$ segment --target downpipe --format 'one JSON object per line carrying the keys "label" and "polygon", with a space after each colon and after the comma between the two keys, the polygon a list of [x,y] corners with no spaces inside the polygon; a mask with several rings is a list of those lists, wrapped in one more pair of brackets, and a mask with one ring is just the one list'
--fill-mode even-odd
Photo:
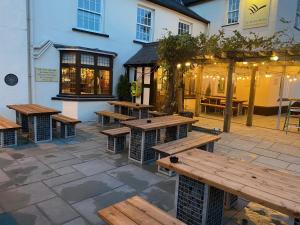
{"label": "downpipe", "polygon": [[32,81],[33,83],[32,74],[32,46],[31,27],[31,7],[30,0],[26,0],[26,12],[27,38],[27,58],[28,76],[28,100],[29,104],[32,104],[33,102],[33,88]]}

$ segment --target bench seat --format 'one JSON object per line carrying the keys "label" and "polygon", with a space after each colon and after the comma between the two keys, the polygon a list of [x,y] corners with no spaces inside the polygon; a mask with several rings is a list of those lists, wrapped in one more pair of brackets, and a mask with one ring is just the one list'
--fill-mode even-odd
{"label": "bench seat", "polygon": [[58,126],[56,126],[57,122],[59,122],[61,126],[60,127],[60,134],[61,138],[68,138],[76,136],[76,128],[75,130],[76,124],[81,123],[81,121],[64,115],[60,114],[57,115],[53,115],[52,118],[52,126],[54,129]]}
{"label": "bench seat", "polygon": [[21,126],[12,121],[0,116],[0,147],[8,147],[17,145],[17,130],[21,128]]}
{"label": "bench seat", "polygon": [[149,111],[149,115],[152,117],[159,117],[169,115],[167,113],[163,112],[153,111]]}
{"label": "bench seat", "polygon": [[[176,140],[162,144],[152,147],[158,154],[158,159],[159,159],[180,153],[194,148],[198,148],[209,152],[213,152],[214,150],[214,143],[219,140],[220,140],[220,136],[217,136],[199,132],[192,132],[188,137]],[[173,176],[174,174],[173,172],[165,169],[158,166],[158,171],[169,176]]]}
{"label": "bench seat", "polygon": [[110,118],[112,118],[116,121],[125,121],[137,119],[135,117],[122,114],[114,112],[106,111],[100,111],[95,113],[98,117],[98,122],[101,123],[102,126],[108,125],[110,122]]}
{"label": "bench seat", "polygon": [[[203,106],[205,110],[205,114],[207,111],[207,107],[209,107],[222,110],[224,114],[224,109],[225,111],[226,107],[225,105],[214,104],[206,103],[200,103],[201,108]],[[232,108],[233,112],[237,113],[238,108],[233,106]]]}
{"label": "bench seat", "polygon": [[130,133],[130,128],[126,127],[120,127],[122,128],[118,128],[101,131],[101,133],[108,136],[107,147],[108,150],[113,152],[114,153],[118,153],[124,150],[125,150],[126,144],[126,135]]}
{"label": "bench seat", "polygon": [[186,224],[168,214],[155,206],[154,206],[140,197],[136,196],[123,201],[118,203],[111,206],[98,211],[98,216],[105,221],[108,225],[146,225],[144,224],[151,225],[160,225],[165,224],[172,225],[184,225]]}

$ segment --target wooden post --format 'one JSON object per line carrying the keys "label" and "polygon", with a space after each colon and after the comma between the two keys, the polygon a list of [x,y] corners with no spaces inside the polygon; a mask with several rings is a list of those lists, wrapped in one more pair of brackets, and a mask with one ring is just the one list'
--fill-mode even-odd
{"label": "wooden post", "polygon": [[254,107],[255,97],[255,87],[256,79],[257,67],[254,67],[252,71],[251,78],[250,86],[250,90],[248,104],[247,122],[246,123],[247,126],[252,126],[253,120]]}
{"label": "wooden post", "polygon": [[223,131],[226,132],[230,132],[230,128],[232,116],[232,107],[233,89],[233,75],[235,67],[235,62],[232,58],[229,63],[228,70],[227,82],[226,99],[226,106],[224,114],[224,120]]}
{"label": "wooden post", "polygon": [[196,94],[195,109],[195,113],[196,117],[197,115],[198,117],[201,112],[200,111],[201,93],[201,89],[203,77],[203,73],[204,67],[202,64],[198,69],[197,73],[196,84]]}
{"label": "wooden post", "polygon": [[283,68],[283,73],[281,77],[280,85],[279,96],[279,107],[277,119],[276,129],[280,129],[280,123],[282,111],[283,97],[284,87],[286,72],[286,65],[284,65]]}

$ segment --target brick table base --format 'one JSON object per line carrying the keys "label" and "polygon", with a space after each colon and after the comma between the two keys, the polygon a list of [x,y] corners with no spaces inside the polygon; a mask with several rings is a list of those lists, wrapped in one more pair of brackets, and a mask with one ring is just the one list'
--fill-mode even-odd
{"label": "brick table base", "polygon": [[17,130],[13,129],[9,130],[1,131],[0,134],[0,147],[9,147],[16,146],[17,144]]}
{"label": "brick table base", "polygon": [[41,142],[48,141],[52,140],[52,121],[50,115],[40,115],[36,116],[29,116],[28,119],[28,125],[29,139],[34,142],[36,143]]}
{"label": "brick table base", "polygon": [[98,117],[98,121],[101,125],[103,127],[107,125],[109,125],[110,121],[110,117],[99,115]]}
{"label": "brick table base", "polygon": [[224,204],[224,191],[218,189],[182,175],[177,176],[176,193],[176,214],[178,219],[189,225],[222,225],[223,220]]}
{"label": "brick table base", "polygon": [[188,125],[179,125],[181,126],[177,126],[167,127],[166,129],[165,142],[169,142],[175,140],[187,137],[188,129]]}
{"label": "brick table base", "polygon": [[300,225],[300,219],[298,218],[291,217],[290,216],[288,225]]}

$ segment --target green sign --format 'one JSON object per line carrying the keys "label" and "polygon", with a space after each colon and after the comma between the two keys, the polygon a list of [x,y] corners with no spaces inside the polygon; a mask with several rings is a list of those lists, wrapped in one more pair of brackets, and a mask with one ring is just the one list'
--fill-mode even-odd
{"label": "green sign", "polygon": [[54,69],[46,68],[35,68],[35,78],[36,82],[58,82],[58,70]]}

